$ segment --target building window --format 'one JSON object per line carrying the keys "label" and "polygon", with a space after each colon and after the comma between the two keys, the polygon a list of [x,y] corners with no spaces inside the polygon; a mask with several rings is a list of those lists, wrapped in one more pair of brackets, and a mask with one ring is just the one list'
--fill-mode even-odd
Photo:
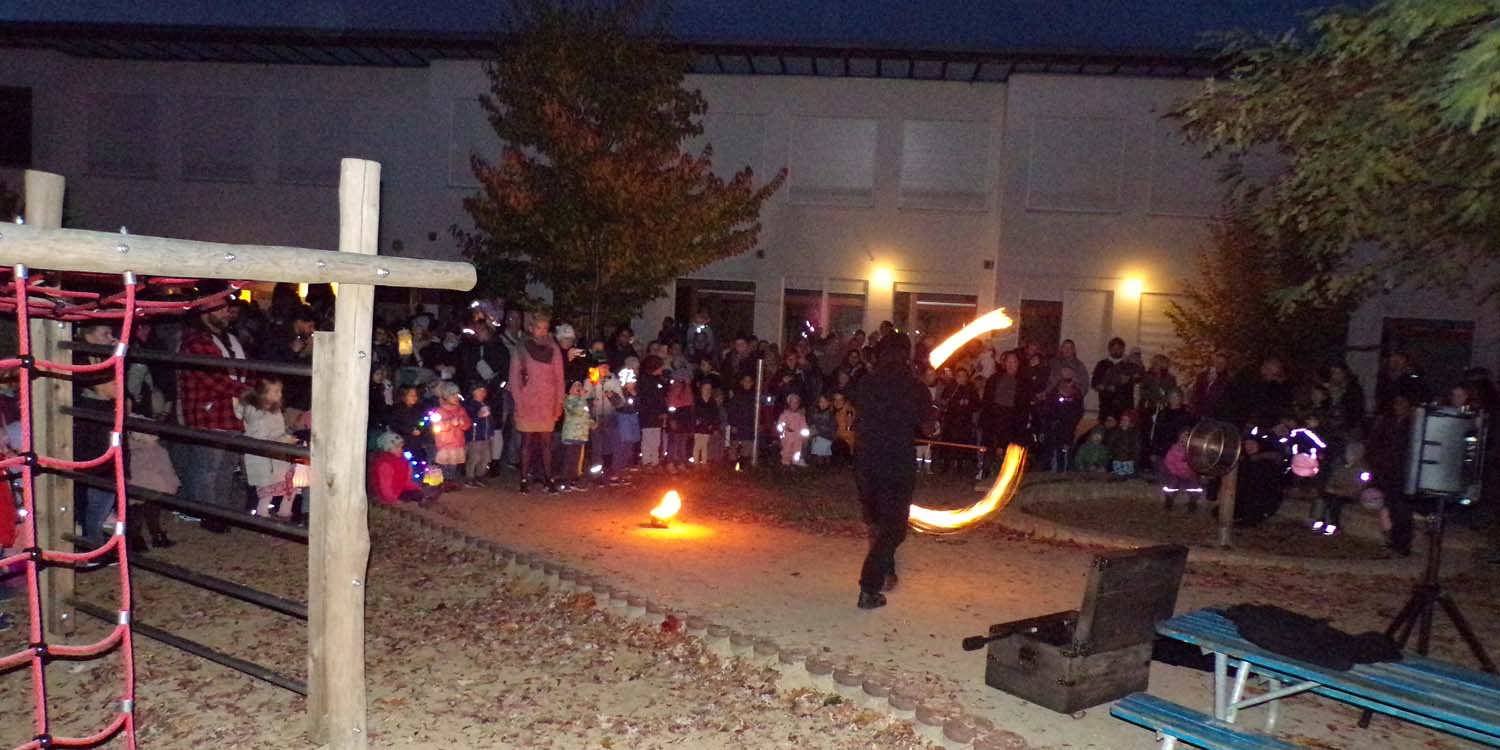
{"label": "building window", "polygon": [[977,296],[971,295],[922,292],[902,289],[898,283],[894,298],[894,323],[897,329],[908,333],[916,342],[925,336],[933,336],[937,342],[955,333],[977,317]]}
{"label": "building window", "polygon": [[184,127],[181,134],[183,179],[232,182],[253,182],[254,116],[254,100],[242,98],[206,97],[187,99],[184,104]]}
{"label": "building window", "polygon": [[0,167],[17,168],[28,168],[32,166],[32,92],[30,88],[18,87],[0,87]]}
{"label": "building window", "polygon": [[341,159],[350,152],[351,109],[348,102],[315,100],[285,100],[280,102],[277,125],[278,181],[285,184],[338,185]]}
{"label": "building window", "polygon": [[871,206],[874,202],[876,148],[879,128],[877,120],[844,118],[794,117],[790,164],[790,197],[794,202],[816,204],[855,206]]}
{"label": "building window", "polygon": [[89,172],[95,175],[117,177],[130,177],[154,179],[157,175],[157,152],[159,114],[157,98],[151,96],[120,94],[101,94],[90,98],[87,118],[88,148],[87,155]]}
{"label": "building window", "polygon": [[977,211],[984,210],[988,202],[988,126],[983,122],[945,121],[924,121],[915,120],[904,123],[900,193],[900,205],[904,208]]}
{"label": "building window", "polygon": [[823,292],[819,289],[793,289],[789,288],[784,291],[783,303],[784,307],[782,345],[788,346],[802,338],[811,338],[815,332],[822,328],[824,319],[823,304]]}

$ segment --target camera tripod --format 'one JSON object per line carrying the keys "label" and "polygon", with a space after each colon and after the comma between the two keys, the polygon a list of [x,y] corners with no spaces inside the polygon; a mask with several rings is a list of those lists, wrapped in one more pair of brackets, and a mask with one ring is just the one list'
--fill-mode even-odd
{"label": "camera tripod", "polygon": [[[1435,611],[1440,606],[1484,672],[1495,674],[1497,668],[1451,596],[1443,589],[1440,578],[1442,546],[1445,532],[1445,509],[1449,499],[1448,495],[1434,495],[1437,507],[1429,520],[1426,531],[1428,542],[1424,572],[1422,577],[1414,586],[1410,597],[1385,631],[1385,635],[1394,640],[1404,651],[1414,631],[1417,635],[1416,653],[1424,656],[1428,654]],[[1363,728],[1369,725],[1373,712],[1366,710],[1362,715],[1358,725]]]}

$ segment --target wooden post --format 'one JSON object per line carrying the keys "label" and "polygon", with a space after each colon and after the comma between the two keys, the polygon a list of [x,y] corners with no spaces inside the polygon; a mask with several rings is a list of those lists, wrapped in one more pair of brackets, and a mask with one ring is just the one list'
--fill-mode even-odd
{"label": "wooden post", "polygon": [[[366,747],[366,692],[364,660],[364,586],[370,546],[365,485],[367,414],[374,285],[343,283],[335,303],[335,332],[315,334],[313,360],[311,521],[309,543],[309,709],[313,741],[335,750],[362,750]],[[367,160],[343,159],[339,192],[340,252],[376,255],[379,212],[380,164]]]}
{"label": "wooden post", "polygon": [[[32,398],[34,447],[40,455],[73,459],[73,420],[61,410],[72,405],[72,382],[65,378],[45,377],[34,380]],[[39,474],[36,480],[37,537],[39,546],[49,549],[71,549],[62,536],[73,533],[75,514],[73,481],[52,474]],[[74,632],[75,612],[65,604],[74,594],[74,569],[69,566],[47,566],[40,581],[47,640],[55,642]],[[61,225],[65,179],[59,175],[27,169],[24,175],[25,218],[27,225],[39,229],[58,229]],[[39,360],[70,361],[70,356],[59,344],[72,339],[72,324],[58,321],[35,319],[29,324],[33,356]]]}

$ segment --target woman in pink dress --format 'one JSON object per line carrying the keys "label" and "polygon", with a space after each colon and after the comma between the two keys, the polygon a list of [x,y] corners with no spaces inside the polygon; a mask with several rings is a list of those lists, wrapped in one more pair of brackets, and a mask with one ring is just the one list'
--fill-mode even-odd
{"label": "woman in pink dress", "polygon": [[520,491],[528,492],[534,463],[540,463],[542,482],[549,492],[558,491],[553,470],[552,433],[561,415],[565,393],[564,377],[564,353],[549,333],[550,318],[541,314],[531,314],[527,320],[527,336],[516,349],[511,361],[507,384],[515,403],[515,425],[520,438]]}

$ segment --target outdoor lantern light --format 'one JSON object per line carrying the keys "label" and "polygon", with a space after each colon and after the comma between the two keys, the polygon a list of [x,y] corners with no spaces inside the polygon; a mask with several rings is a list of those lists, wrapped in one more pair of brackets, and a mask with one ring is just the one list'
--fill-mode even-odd
{"label": "outdoor lantern light", "polygon": [[651,520],[650,525],[657,528],[667,528],[672,520],[680,511],[682,507],[682,500],[677,490],[669,490],[663,497],[659,504],[650,511]]}

